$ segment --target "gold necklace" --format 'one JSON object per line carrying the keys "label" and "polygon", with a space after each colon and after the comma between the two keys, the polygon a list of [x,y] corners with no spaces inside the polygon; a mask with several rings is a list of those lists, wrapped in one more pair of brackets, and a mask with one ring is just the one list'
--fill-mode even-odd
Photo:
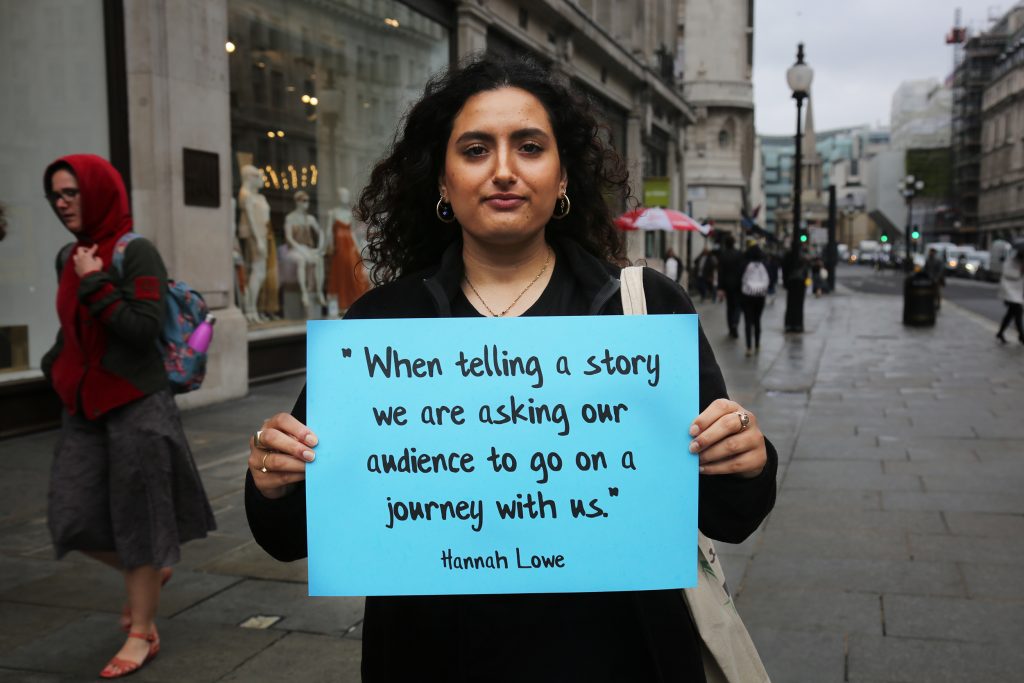
{"label": "gold necklace", "polygon": [[485,301],[469,279],[468,276],[464,275],[465,281],[487,311],[493,317],[502,317],[512,309],[525,294],[542,276],[545,273],[550,261],[552,250],[549,248],[545,261],[541,269],[533,279],[515,298],[505,309],[498,313],[494,312]]}

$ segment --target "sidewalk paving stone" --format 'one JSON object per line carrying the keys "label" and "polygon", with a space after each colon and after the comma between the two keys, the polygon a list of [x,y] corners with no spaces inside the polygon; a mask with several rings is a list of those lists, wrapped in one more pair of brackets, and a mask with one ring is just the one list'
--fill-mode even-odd
{"label": "sidewalk paving stone", "polygon": [[1007,646],[1017,647],[1024,632],[1024,612],[1019,603],[965,599],[911,596],[905,595],[884,595],[883,599],[885,615],[886,635],[897,637],[910,637],[926,639],[987,643],[1001,643]]}
{"label": "sidewalk paving stone", "polygon": [[177,613],[174,619],[237,626],[249,618],[258,615],[281,617],[280,621],[272,625],[272,629],[341,636],[350,634],[362,620],[363,598],[308,598],[306,584],[299,583],[249,579],[237,582],[225,590],[196,605]]}
{"label": "sidewalk paving stone", "polygon": [[852,559],[907,560],[915,559],[909,545],[907,532],[902,528],[877,529],[848,528],[839,533],[835,530],[824,526],[791,528],[779,523],[773,518],[764,532],[764,537],[759,550],[759,557],[774,555],[809,558],[836,559],[848,558]]}
{"label": "sidewalk paving stone", "polygon": [[954,562],[927,562],[853,558],[823,558],[775,555],[764,553],[758,555],[747,572],[745,586],[768,590],[783,590],[798,586],[810,590],[897,593],[917,595],[965,596],[966,590],[962,576]]}
{"label": "sidewalk paving stone", "polygon": [[280,683],[284,681],[360,681],[361,645],[359,641],[329,637],[314,634],[290,633],[256,655],[226,677],[221,679],[222,683]]}
{"label": "sidewalk paving stone", "polygon": [[849,642],[848,682],[855,683],[870,681],[889,681],[895,683],[988,683],[1017,680],[1024,665],[1024,656],[1020,649],[1007,647],[1000,643],[959,643],[942,640],[928,640],[851,634]]}
{"label": "sidewalk paving stone", "polygon": [[775,507],[766,531],[805,532],[803,531],[830,533],[840,536],[852,530],[885,530],[927,533],[942,533],[949,530],[941,512],[933,511],[895,511],[836,509],[830,506],[817,508],[809,512],[807,508],[801,508],[787,505],[783,508]]}
{"label": "sidewalk paving stone", "polygon": [[1024,497],[1018,494],[1000,493],[969,493],[941,491],[933,492],[882,491],[882,505],[884,509],[901,510],[972,511],[976,512],[1024,514]]}
{"label": "sidewalk paving stone", "polygon": [[883,614],[881,597],[878,593],[843,591],[806,590],[763,590],[757,587],[748,587],[736,601],[737,607],[745,620],[757,623],[773,622],[798,631],[825,632],[837,634],[861,633],[883,635]]}
{"label": "sidewalk paving stone", "polygon": [[944,512],[943,516],[951,534],[958,535],[981,537],[1000,537],[1012,542],[1024,537],[1024,516],[1019,515],[966,512]]}
{"label": "sidewalk paving stone", "polygon": [[774,616],[769,615],[769,619],[777,625],[770,627],[760,625],[764,622],[759,620],[748,625],[748,629],[766,668],[774,683],[817,683],[845,681],[845,636],[839,633],[822,631],[803,631],[780,625]]}
{"label": "sidewalk paving stone", "polygon": [[1024,544],[1009,543],[1003,538],[982,537],[911,533],[908,538],[914,559],[928,561],[945,561],[966,562],[977,561],[982,558],[986,563],[1019,564],[1024,578]]}
{"label": "sidewalk paving stone", "polygon": [[959,567],[967,585],[967,593],[969,597],[975,598],[1010,601],[1015,601],[1019,610],[1024,608],[1021,604],[1024,600],[1024,581],[1021,581],[1022,569],[1020,565],[993,564],[985,562],[983,557],[979,561],[961,563]]}
{"label": "sidewalk paving stone", "polygon": [[899,491],[923,491],[920,477],[910,474],[891,474],[884,472],[880,461],[837,460],[833,461],[813,460],[796,460],[789,466],[784,484],[787,487],[827,490],[839,489],[846,490]]}

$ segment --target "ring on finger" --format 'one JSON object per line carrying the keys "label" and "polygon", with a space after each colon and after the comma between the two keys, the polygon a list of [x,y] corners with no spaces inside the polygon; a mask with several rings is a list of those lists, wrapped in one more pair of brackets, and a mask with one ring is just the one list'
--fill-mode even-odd
{"label": "ring on finger", "polygon": [[257,449],[267,451],[269,452],[270,450],[266,445],[262,443],[261,437],[264,430],[260,429],[255,432],[254,439],[254,444]]}
{"label": "ring on finger", "polygon": [[269,452],[265,452],[262,458],[260,471],[265,474],[269,472],[269,471],[266,465],[266,461],[271,453]]}
{"label": "ring on finger", "polygon": [[742,412],[738,412],[737,417],[739,418],[740,426],[740,431],[744,431],[749,428],[750,422],[750,417],[748,413]]}

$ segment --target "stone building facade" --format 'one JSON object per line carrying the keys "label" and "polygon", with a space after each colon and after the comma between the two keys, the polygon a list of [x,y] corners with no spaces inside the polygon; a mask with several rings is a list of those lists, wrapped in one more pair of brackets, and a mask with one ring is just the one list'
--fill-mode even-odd
{"label": "stone building facade", "polygon": [[1012,35],[991,74],[991,79],[982,96],[981,111],[981,143],[978,211],[980,242],[987,246],[994,239],[1014,240],[1024,236],[1024,24]]}
{"label": "stone building facade", "polygon": [[683,95],[696,111],[696,121],[687,132],[685,158],[688,188],[688,203],[696,216],[712,220],[716,229],[739,233],[743,210],[751,210],[748,197],[755,145],[753,90],[752,85],[754,0],[686,0],[679,8],[679,46],[677,68],[683,80]]}
{"label": "stone building facade", "polygon": [[[127,180],[137,231],[156,242],[172,275],[200,289],[218,319],[207,378],[201,390],[181,398],[184,405],[195,406],[245,395],[250,381],[304,370],[305,316],[287,314],[291,291],[282,227],[298,189],[309,194],[311,215],[326,229],[344,187],[357,197],[375,160],[382,156],[405,108],[419,95],[429,74],[473,52],[528,53],[558,69],[589,95],[616,148],[629,162],[636,197],[656,188],[665,205],[681,207],[685,196],[683,130],[695,117],[679,88],[673,66],[680,1],[672,0],[460,0],[66,0],[56,12],[48,2],[0,4],[0,56],[15,66],[2,77],[5,96],[18,105],[1,109],[0,171],[9,226],[0,259],[0,301],[15,302],[0,309],[0,337],[15,350],[0,371],[0,436],[56,422],[58,408],[37,367],[57,331],[53,258],[67,237],[41,198],[40,176],[47,162],[68,152],[92,152],[109,158]],[[240,278],[236,237],[241,166],[251,164],[261,171],[281,267],[277,292],[282,312],[254,326],[238,309]],[[630,257],[660,259],[666,241],[631,235]],[[333,314],[323,307],[313,317]]]}

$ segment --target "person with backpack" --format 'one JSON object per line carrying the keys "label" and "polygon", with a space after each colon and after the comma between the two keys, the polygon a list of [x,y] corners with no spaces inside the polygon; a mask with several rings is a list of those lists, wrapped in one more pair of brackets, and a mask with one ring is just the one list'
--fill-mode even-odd
{"label": "person with backpack", "polygon": [[745,266],[741,280],[740,306],[743,314],[745,334],[746,354],[747,358],[760,351],[761,319],[765,304],[767,294],[771,283],[769,272],[765,264],[765,256],[760,247],[755,244],[748,248],[744,255]]}
{"label": "person with backpack", "polygon": [[168,307],[168,276],[158,250],[145,238],[130,239],[132,224],[127,195],[121,176],[106,160],[94,155],[77,154],[62,157],[46,167],[43,189],[54,212],[76,240],[58,255],[57,312],[60,324],[55,344],[43,357],[41,369],[63,403],[62,426],[51,469],[48,524],[58,559],[75,549],[123,573],[127,596],[121,615],[121,626],[128,638],[99,675],[104,678],[118,678],[136,671],[159,653],[160,642],[155,623],[161,588],[180,559],[180,544],[202,537],[215,528],[213,514],[188,445],[170,388],[161,339]]}

